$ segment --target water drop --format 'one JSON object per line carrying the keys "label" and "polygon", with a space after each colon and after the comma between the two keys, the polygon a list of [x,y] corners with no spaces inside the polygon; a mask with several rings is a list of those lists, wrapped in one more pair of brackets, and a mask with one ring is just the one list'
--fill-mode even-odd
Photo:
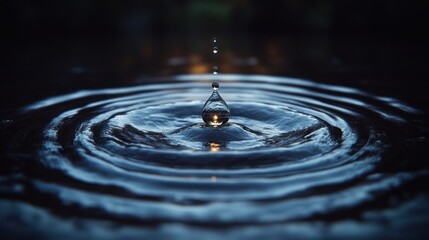
{"label": "water drop", "polygon": [[215,39],[214,37],[213,42],[216,43],[217,41],[216,37]]}
{"label": "water drop", "polygon": [[213,74],[218,74],[219,70],[219,67],[215,66],[213,68]]}
{"label": "water drop", "polygon": [[218,51],[218,48],[217,47],[213,47],[213,52],[215,55]]}
{"label": "water drop", "polygon": [[218,126],[226,123],[229,119],[230,115],[230,111],[228,106],[221,96],[220,95],[217,90],[219,89],[219,83],[217,82],[213,82],[212,85],[213,91],[211,95],[207,101],[206,102],[202,110],[202,117],[205,123],[212,126]]}

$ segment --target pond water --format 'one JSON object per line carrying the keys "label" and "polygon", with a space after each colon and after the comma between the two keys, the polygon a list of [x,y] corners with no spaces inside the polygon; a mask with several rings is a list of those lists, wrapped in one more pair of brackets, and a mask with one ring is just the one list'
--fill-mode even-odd
{"label": "pond water", "polygon": [[[302,79],[262,75],[216,74],[194,74],[152,79],[156,83],[120,88],[88,90],[50,98],[29,105],[1,123],[5,152],[1,176],[0,207],[4,233],[16,236],[38,236],[48,238],[137,238],[142,235],[160,239],[180,236],[184,239],[229,237],[280,238],[288,236],[303,237],[324,236],[334,238],[350,237],[409,236],[408,228],[417,236],[425,231],[423,226],[428,222],[428,197],[414,194],[421,192],[429,176],[425,161],[421,156],[428,143],[428,126],[420,111],[393,98],[381,97],[350,87],[318,83]],[[225,125],[214,127],[205,125],[201,118],[202,107],[212,91],[211,80],[221,82],[220,92],[230,109],[230,119]],[[9,226],[22,226],[24,230],[18,233]]]}

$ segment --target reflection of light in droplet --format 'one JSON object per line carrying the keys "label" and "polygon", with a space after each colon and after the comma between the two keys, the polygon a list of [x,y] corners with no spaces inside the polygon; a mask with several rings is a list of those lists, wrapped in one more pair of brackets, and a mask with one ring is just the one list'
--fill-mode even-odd
{"label": "reflection of light in droplet", "polygon": [[220,67],[214,66],[213,69],[213,74],[218,74],[219,68]]}
{"label": "reflection of light in droplet", "polygon": [[218,121],[218,116],[216,115],[214,115],[213,118],[212,122],[211,120],[209,124],[215,127],[220,125],[224,122],[222,121]]}
{"label": "reflection of light in droplet", "polygon": [[218,51],[218,48],[217,47],[213,47],[213,52],[215,55]]}
{"label": "reflection of light in droplet", "polygon": [[210,152],[218,152],[220,149],[220,144],[216,143],[210,143]]}
{"label": "reflection of light in droplet", "polygon": [[217,177],[215,176],[211,176],[211,182],[216,182],[217,181]]}

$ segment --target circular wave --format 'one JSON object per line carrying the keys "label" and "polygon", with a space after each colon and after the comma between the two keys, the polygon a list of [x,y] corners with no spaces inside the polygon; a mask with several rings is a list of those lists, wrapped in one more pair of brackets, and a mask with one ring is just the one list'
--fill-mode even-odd
{"label": "circular wave", "polygon": [[[41,170],[32,184],[33,191],[48,196],[55,209],[69,209],[75,215],[92,218],[104,218],[120,221],[127,219],[138,223],[175,222],[204,225],[272,223],[310,219],[333,215],[342,210],[352,210],[376,200],[378,196],[404,185],[418,175],[399,172],[392,174],[380,174],[380,166],[390,164],[391,159],[386,156],[399,133],[392,130],[399,126],[408,126],[407,117],[418,112],[394,99],[381,98],[350,88],[319,84],[308,81],[280,77],[232,75],[194,75],[174,77],[171,83],[156,84],[118,89],[86,91],[50,99],[32,105],[25,110],[23,123],[30,124],[32,119],[44,117],[45,121],[35,123],[42,142],[35,147]],[[215,128],[205,126],[201,119],[201,108],[211,91],[210,80],[219,80],[222,85],[221,94],[230,107],[231,119],[225,126]],[[35,198],[36,205],[45,205]]]}

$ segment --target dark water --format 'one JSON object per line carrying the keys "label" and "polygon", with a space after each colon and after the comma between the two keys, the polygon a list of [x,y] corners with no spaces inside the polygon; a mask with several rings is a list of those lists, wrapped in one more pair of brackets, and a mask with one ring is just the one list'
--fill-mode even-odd
{"label": "dark water", "polygon": [[[128,238],[171,239],[179,236],[184,239],[237,238],[303,238],[322,237],[333,238],[356,237],[422,237],[429,219],[429,200],[425,186],[429,176],[427,160],[420,156],[428,144],[428,127],[421,112],[394,99],[372,95],[356,89],[289,78],[260,75],[184,75],[175,77],[158,79],[164,83],[124,88],[84,91],[48,99],[29,106],[9,119],[4,119],[1,124],[5,151],[1,177],[0,202],[2,229],[7,235],[52,238]],[[222,86],[220,92],[230,107],[232,117],[225,126],[215,128],[204,126],[201,117],[201,108],[211,92],[210,80],[219,80]]]}

